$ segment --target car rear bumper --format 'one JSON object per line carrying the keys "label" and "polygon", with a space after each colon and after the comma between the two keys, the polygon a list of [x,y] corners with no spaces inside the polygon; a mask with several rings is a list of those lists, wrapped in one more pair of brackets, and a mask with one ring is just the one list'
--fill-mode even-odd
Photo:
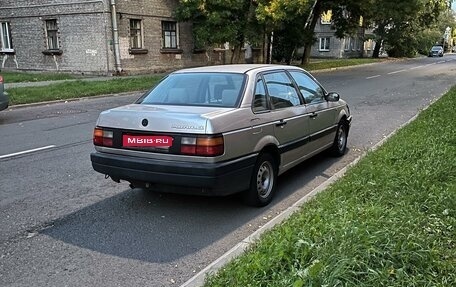
{"label": "car rear bumper", "polygon": [[231,194],[245,190],[249,188],[251,176],[256,160],[257,155],[253,154],[242,158],[220,163],[201,163],[181,162],[143,158],[113,154],[97,152],[91,154],[92,167],[98,172],[108,175],[114,180],[126,180],[136,186],[143,186],[157,189],[162,192],[168,192],[209,195],[216,195],[221,196]]}

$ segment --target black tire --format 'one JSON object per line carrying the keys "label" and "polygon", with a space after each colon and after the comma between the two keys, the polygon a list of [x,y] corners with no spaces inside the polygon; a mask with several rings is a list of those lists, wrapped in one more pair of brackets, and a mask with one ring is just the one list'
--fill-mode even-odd
{"label": "black tire", "polygon": [[346,151],[347,146],[348,134],[348,127],[347,122],[343,120],[339,122],[337,129],[335,138],[333,144],[330,149],[330,152],[332,156],[339,157],[344,155]]}
{"label": "black tire", "polygon": [[262,207],[267,205],[271,202],[275,192],[277,179],[277,165],[274,159],[271,155],[266,153],[267,154],[261,154],[258,158],[253,171],[249,189],[243,192],[243,198],[246,204],[257,207]]}

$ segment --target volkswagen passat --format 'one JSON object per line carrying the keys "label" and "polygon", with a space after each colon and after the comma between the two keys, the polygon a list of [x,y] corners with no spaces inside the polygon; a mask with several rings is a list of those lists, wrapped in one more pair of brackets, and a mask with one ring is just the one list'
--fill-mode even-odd
{"label": "volkswagen passat", "polygon": [[337,156],[341,156],[345,153],[350,125],[352,117],[345,101],[341,100],[337,93],[329,93],[308,73],[299,67],[272,65],[226,65],[186,69],[174,72],[165,77],[159,84],[132,104],[101,112],[94,130],[93,142],[97,151],[91,154],[92,167],[117,182],[122,180],[130,182],[131,187],[149,188],[165,192],[171,192],[214,195],[226,195],[241,192],[247,203],[256,206],[264,206],[270,202],[274,194],[278,176],[312,156],[327,149]]}

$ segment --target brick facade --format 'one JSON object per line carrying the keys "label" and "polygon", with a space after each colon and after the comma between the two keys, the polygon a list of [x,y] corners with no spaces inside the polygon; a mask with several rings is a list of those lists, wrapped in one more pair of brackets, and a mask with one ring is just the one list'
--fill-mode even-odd
{"label": "brick facade", "polygon": [[[1,0],[0,5],[0,22],[9,25],[13,51],[0,49],[0,68],[14,70],[56,71],[76,73],[99,74],[112,74],[115,70],[115,63],[110,0]],[[177,0],[116,0],[118,32],[119,36],[120,64],[123,71],[130,74],[146,72],[160,72],[185,67],[203,65],[209,63],[205,53],[193,53],[193,43],[190,23],[176,23],[177,29],[178,46],[174,49],[163,49],[162,21],[174,21],[172,13],[178,2]],[[131,19],[141,20],[142,49],[136,52],[131,52],[131,34],[130,23]],[[58,49],[49,50],[46,21],[56,21],[58,29],[57,33]]]}
{"label": "brick facade", "polygon": [[[10,35],[13,47],[15,53],[5,53],[0,50],[2,58],[2,68],[7,69],[76,72],[86,72],[100,74],[106,73],[108,69],[108,56],[106,40],[107,30],[107,7],[103,1],[83,0],[68,0],[64,1],[58,0],[49,1],[39,0],[30,1],[12,0],[3,0],[0,5],[0,22],[8,22],[10,26]],[[47,50],[46,29],[46,20],[55,20],[58,28],[57,36],[61,54],[42,53]]]}
{"label": "brick facade", "polygon": [[[193,47],[192,28],[190,23],[177,23],[178,39],[178,45],[176,49],[163,49],[162,25],[162,21],[175,21],[171,15],[177,5],[178,1],[144,0],[132,1],[124,0],[122,1],[117,1],[117,5],[120,49],[121,51],[122,69],[131,73],[146,71],[159,71],[191,66],[205,65],[207,61],[203,55],[193,53]],[[148,51],[144,54],[135,54],[130,52],[130,21],[133,19],[141,20],[142,24],[143,40],[143,48]]]}

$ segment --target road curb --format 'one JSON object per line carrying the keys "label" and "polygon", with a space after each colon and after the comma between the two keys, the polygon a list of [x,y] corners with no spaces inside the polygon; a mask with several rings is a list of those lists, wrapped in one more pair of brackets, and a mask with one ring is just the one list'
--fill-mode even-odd
{"label": "road curb", "polygon": [[436,98],[425,107],[423,109],[419,110],[417,114],[401,125],[351,162],[324,182],[279,214],[253,233],[237,244],[232,248],[207,266],[179,287],[200,287],[204,285],[205,278],[209,275],[216,273],[220,269],[229,262],[246,251],[251,245],[258,241],[258,240],[262,234],[289,218],[307,202],[319,193],[327,189],[332,184],[345,175],[348,170],[355,165],[369,153],[375,151],[380,147],[390,138],[398,132],[398,131],[412,122],[425,110],[435,102],[439,98]]}
{"label": "road curb", "polygon": [[385,63],[398,62],[403,61],[407,61],[417,59],[415,58],[391,58],[393,59],[388,59],[384,61],[381,61],[363,64],[357,65],[353,65],[338,67],[330,68],[315,70],[308,70],[310,73],[315,74],[322,72],[327,72],[340,70],[344,70],[353,69],[359,67],[363,67],[367,66],[380,64]]}
{"label": "road curb", "polygon": [[13,105],[9,106],[7,110],[14,110],[24,108],[49,105],[61,103],[73,102],[82,101],[86,100],[103,98],[110,97],[114,97],[131,96],[135,94],[143,93],[146,91],[144,90],[142,91],[136,91],[120,93],[112,94],[108,94],[93,96],[66,99],[49,101],[32,103],[28,104],[23,104]]}

